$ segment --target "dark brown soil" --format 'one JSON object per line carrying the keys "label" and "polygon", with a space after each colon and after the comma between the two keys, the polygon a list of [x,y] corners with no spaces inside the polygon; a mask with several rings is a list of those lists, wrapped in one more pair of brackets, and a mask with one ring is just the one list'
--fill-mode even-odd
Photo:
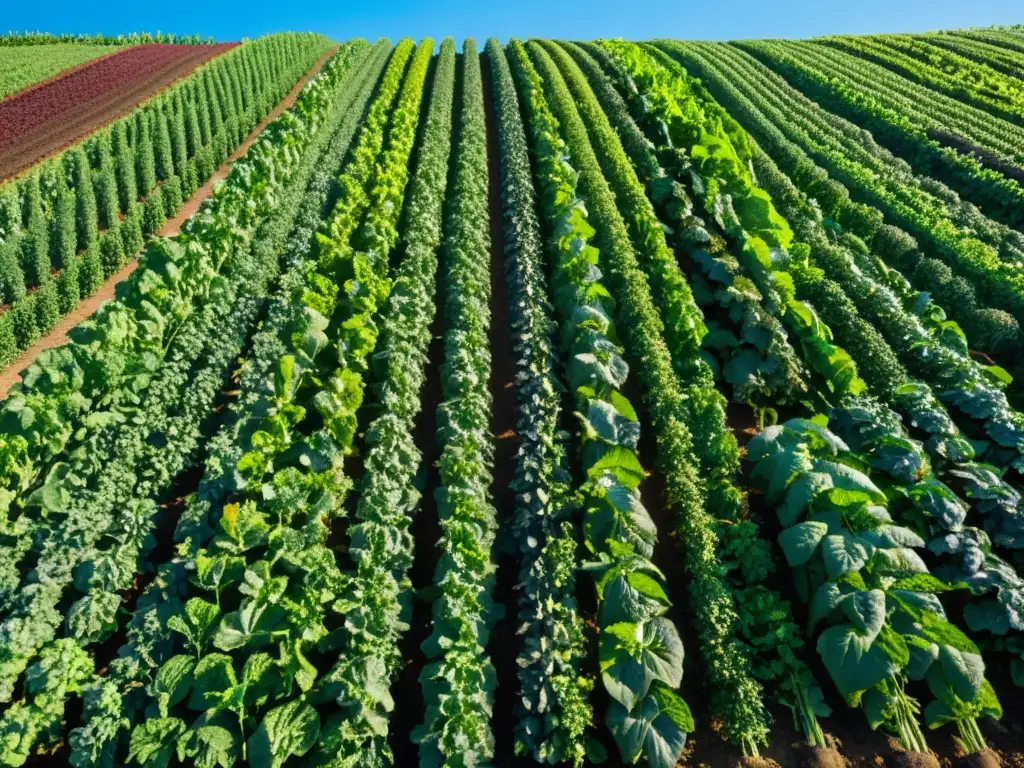
{"label": "dark brown soil", "polygon": [[940,763],[934,754],[930,752],[925,753],[919,752],[897,752],[889,758],[888,765],[892,768],[940,768]]}
{"label": "dark brown soil", "polygon": [[954,763],[955,768],[999,768],[1002,764],[998,755],[993,751],[989,749],[981,752],[970,754],[958,759]]}
{"label": "dark brown soil", "polygon": [[771,759],[763,758],[744,757],[740,761],[739,765],[743,768],[782,768],[777,762]]}
{"label": "dark brown soil", "polygon": [[847,762],[839,752],[834,749],[827,749],[815,747],[805,746],[794,749],[798,768],[845,768]]}

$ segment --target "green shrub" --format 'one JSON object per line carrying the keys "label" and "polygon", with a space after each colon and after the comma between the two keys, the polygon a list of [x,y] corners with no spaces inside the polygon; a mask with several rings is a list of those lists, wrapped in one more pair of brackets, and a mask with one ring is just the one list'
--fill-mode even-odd
{"label": "green shrub", "polygon": [[79,290],[82,298],[92,295],[105,281],[99,243],[97,242],[81,256],[79,272]]}
{"label": "green shrub", "polygon": [[176,91],[168,106],[169,112],[168,117],[169,127],[171,131],[171,141],[175,173],[181,175],[188,159],[188,148],[184,112],[184,108],[181,102],[180,91]]}
{"label": "green shrub", "polygon": [[204,146],[208,144],[212,137],[212,126],[207,92],[205,82],[205,77],[199,82],[195,83],[194,91],[194,95],[197,101],[197,114],[200,131],[200,145]]}
{"label": "green shrub", "polygon": [[11,312],[7,312],[0,316],[0,366],[6,367],[16,359],[20,350],[18,346],[14,331],[13,323],[14,317]]}
{"label": "green shrub", "polygon": [[120,232],[116,229],[105,232],[100,239],[100,257],[104,279],[116,273],[121,267],[125,260],[124,248]]}
{"label": "green shrub", "polygon": [[895,265],[899,269],[906,271],[906,267],[916,264],[920,254],[916,240],[906,232],[890,225],[883,225],[877,231],[872,243],[879,256],[887,263]]}
{"label": "green shrub", "polygon": [[155,188],[157,180],[156,171],[156,162],[152,137],[152,131],[149,119],[143,115],[138,122],[140,131],[135,156],[138,184],[144,196],[150,194]]}
{"label": "green shrub", "polygon": [[96,194],[99,211],[99,221],[101,229],[110,229],[116,226],[120,220],[121,211],[119,205],[116,181],[111,168],[103,168],[95,174]]}
{"label": "green shrub", "polygon": [[55,213],[53,247],[53,262],[57,268],[63,268],[70,262],[74,261],[77,251],[76,210],[76,193],[72,190],[64,189],[58,195]]}
{"label": "green shrub", "polygon": [[35,308],[35,294],[29,294],[13,304],[6,314],[11,316],[12,327],[17,349],[22,350],[27,349],[41,336],[37,326],[37,320]]}
{"label": "green shrub", "polygon": [[166,219],[163,199],[162,194],[160,189],[155,189],[145,200],[142,205],[143,213],[142,211],[141,227],[143,235],[147,237],[154,235],[161,229]]}
{"label": "green shrub", "polygon": [[184,101],[185,109],[185,123],[187,143],[187,149],[189,157],[194,157],[199,150],[203,143],[201,129],[199,121],[197,106],[195,102],[194,89],[190,89],[188,96]]}
{"label": "green shrub", "polygon": [[174,176],[174,168],[173,151],[171,141],[171,133],[167,114],[163,108],[157,110],[155,117],[155,129],[154,144],[157,176],[162,180],[166,180]]}
{"label": "green shrub", "polygon": [[181,181],[177,176],[172,176],[163,183],[160,188],[163,199],[165,215],[169,218],[172,218],[180,208],[182,204],[182,192]]}
{"label": "green shrub", "polygon": [[181,177],[182,181],[182,194],[184,199],[191,198],[195,193],[199,187],[199,183],[195,160],[191,157],[185,164],[184,172]]}
{"label": "green shrub", "polygon": [[142,230],[142,218],[143,208],[141,204],[135,202],[119,227],[126,258],[132,258],[141,251],[144,245],[144,236]]}
{"label": "green shrub", "polygon": [[35,293],[35,306],[38,332],[43,335],[54,327],[61,317],[60,304],[58,298],[55,279],[48,279]]}
{"label": "green shrub", "polygon": [[116,176],[120,208],[122,212],[127,213],[131,205],[137,201],[139,195],[137,185],[134,153],[129,144],[127,132],[127,122],[122,120],[114,126],[113,141],[114,158],[116,163]]}
{"label": "green shrub", "polygon": [[79,261],[77,257],[73,257],[62,269],[54,279],[60,313],[64,315],[73,310],[79,303],[80,290],[78,281],[79,273]]}
{"label": "green shrub", "polygon": [[86,154],[80,146],[74,150],[74,175],[73,182],[76,198],[76,217],[77,251],[85,251],[95,243],[98,235],[98,214],[91,168]]}
{"label": "green shrub", "polygon": [[49,229],[43,207],[38,175],[34,175],[29,178],[26,190],[25,214],[26,230],[21,240],[21,266],[28,286],[39,285],[48,278],[51,268],[49,249]]}
{"label": "green shrub", "polygon": [[6,304],[12,303],[24,296],[26,292],[23,269],[21,268],[19,255],[20,247],[19,242],[21,237],[17,237],[0,244],[0,301]]}

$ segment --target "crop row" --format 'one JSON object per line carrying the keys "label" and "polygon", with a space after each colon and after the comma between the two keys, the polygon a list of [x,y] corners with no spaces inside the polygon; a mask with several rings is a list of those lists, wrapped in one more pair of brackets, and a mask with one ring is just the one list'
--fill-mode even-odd
{"label": "crop row", "polygon": [[[822,214],[861,238],[890,264],[904,271],[918,289],[930,292],[950,313],[977,346],[1016,372],[1014,350],[1022,332],[1012,313],[994,310],[992,304],[1013,310],[1016,300],[1001,275],[1013,273],[1020,248],[1019,236],[965,206],[946,188],[926,178],[919,177],[853,125],[831,115],[801,95],[752,58],[731,48],[666,43],[666,49],[702,75],[716,95],[777,162],[818,200]],[[886,225],[887,221],[906,229],[902,232]],[[795,113],[800,121],[787,118]]]}
{"label": "crop row", "polygon": [[[134,342],[146,365],[108,379],[101,418],[85,419],[73,437],[66,433],[64,446],[51,441],[52,457],[40,490],[27,502],[35,483],[29,479],[10,500],[5,541],[8,550],[3,621],[5,698],[12,698],[10,686],[39,654],[28,675],[37,681],[4,713],[5,763],[20,765],[37,741],[54,739],[53,722],[59,723],[64,697],[54,698],[49,688],[75,669],[75,689],[89,681],[92,662],[89,648],[118,629],[121,602],[156,544],[153,533],[167,513],[159,503],[176,476],[187,467],[206,438],[209,416],[262,305],[262,298],[278,270],[278,255],[317,158],[305,150],[317,146],[336,90],[353,59],[358,60],[366,46],[356,42],[326,69],[319,83],[303,92],[298,106],[271,125],[177,239],[156,242],[143,257],[143,266],[117,302],[108,303],[92,324],[93,340],[58,349],[68,375],[62,395],[87,407],[80,388],[84,370],[129,361],[130,346],[118,348],[117,341]],[[44,396],[31,377],[7,406],[37,402]],[[31,670],[50,667],[53,658],[63,659],[44,681]],[[65,598],[71,603],[66,620],[50,606]],[[27,557],[33,568],[19,578],[16,565]],[[293,194],[282,193],[290,181],[296,184]],[[92,759],[102,759],[102,740]]]}
{"label": "crop row", "polygon": [[[629,76],[631,85],[624,92],[634,91],[644,98],[639,109],[651,111],[656,132],[650,135],[657,145],[670,138],[671,144],[662,151],[673,150],[677,155],[692,143],[699,142],[698,146],[715,146],[717,157],[715,164],[707,164],[714,154],[694,151],[691,155],[690,175],[702,169],[712,177],[704,179],[690,191],[703,193],[705,207],[729,237],[751,237],[753,232],[763,233],[774,215],[764,216],[764,209],[752,206],[742,200],[753,192],[765,196],[755,185],[745,162],[744,135],[697,84],[687,80],[681,72],[672,73],[672,61],[652,48],[647,54],[637,47],[626,44],[609,45]],[[990,551],[987,536],[979,531],[960,528],[968,507],[935,478],[915,486],[921,475],[901,474],[898,467],[883,459],[881,435],[887,432],[894,440],[887,444],[890,449],[911,457],[927,478],[931,474],[919,443],[915,443],[897,427],[900,418],[878,402],[847,394],[837,399],[829,412],[837,422],[853,428],[848,434],[858,437],[858,449],[876,453],[870,457],[870,466],[887,469],[905,485],[915,487],[905,495],[917,508],[917,514],[925,513],[935,527],[924,526],[912,536],[905,537],[904,544],[911,547],[924,547],[925,538],[941,528],[947,536],[953,530],[961,543],[949,549],[932,549],[938,555],[954,555],[952,559],[962,568],[967,563],[978,563],[969,557],[960,559],[965,550],[973,546],[987,552],[986,561],[990,566],[999,561]],[[866,667],[854,669],[835,652],[847,641],[836,643],[840,637],[848,637],[852,627],[840,623],[826,630],[818,637],[818,650],[836,685],[854,703],[863,697],[870,712],[877,707],[888,714],[880,720],[872,720],[873,725],[883,725],[899,735],[909,749],[922,749],[923,735],[912,719],[916,704],[902,697],[903,684],[898,675],[889,682],[879,681],[871,694],[875,673]],[[983,749],[984,743],[973,719],[985,715],[999,716],[1000,710],[990,689],[962,665],[955,674],[952,666],[944,666],[941,672],[934,668],[907,668],[907,674],[914,678],[927,677],[936,701],[925,713],[932,728],[943,722],[957,722],[961,737],[972,750]],[[824,526],[827,516],[818,522],[799,523],[793,531],[784,530],[780,542],[789,566],[800,566],[800,574],[806,564],[813,563],[815,548],[821,543],[825,548],[823,563],[833,578],[832,552],[828,548],[839,543],[828,538],[836,534],[830,525]],[[782,452],[773,442],[779,434],[787,441],[793,429],[809,434],[817,429],[822,435],[826,434],[810,422],[786,424],[781,433],[775,428],[765,432],[765,440],[772,447],[751,446],[751,456],[759,461],[766,459],[779,460],[786,478],[779,486],[782,475],[772,474],[776,470],[757,468],[755,478],[764,480],[773,494],[779,494],[792,477],[794,464],[788,459],[778,459]],[[930,642],[941,635],[946,646],[940,646],[940,657],[947,652],[942,648],[949,647],[949,655],[971,659],[965,664],[978,668],[981,663],[977,647],[961,633],[957,633],[947,622],[940,606],[932,600],[930,610],[936,611],[935,618],[925,620],[923,625],[939,627]],[[790,272],[790,279],[794,279],[798,298],[813,282],[822,280],[794,267],[799,262],[774,259],[775,266]],[[995,625],[984,626],[985,620],[978,620],[982,612],[993,609],[982,596],[986,591],[979,581],[973,581],[978,598],[968,623],[974,631],[981,632]],[[915,589],[945,591],[958,582],[964,573],[956,574],[944,562],[939,570],[943,578],[930,587],[925,586],[927,580],[920,578]],[[803,535],[813,528],[823,533],[823,540],[814,539],[810,549],[798,553],[789,549],[799,538],[804,547]],[[814,589],[827,590],[827,586],[816,587],[813,567],[808,573],[810,580],[800,575],[797,581],[806,599],[810,599]],[[998,582],[995,573],[999,573],[1006,588],[1013,589],[1013,569],[1004,563],[992,569],[993,583]],[[801,509],[787,503],[779,507],[779,516],[784,528],[799,519],[789,515]],[[879,553],[900,538],[894,534],[894,538],[884,545],[877,542],[865,550],[865,557],[887,557]],[[936,505],[940,498],[948,508],[958,510],[959,518],[942,520]],[[865,530],[878,530],[878,523],[866,523],[862,521],[841,536],[863,536],[863,531],[858,526],[868,525]],[[906,569],[911,561],[915,563],[907,574],[928,572],[919,555],[916,560],[903,562]],[[852,494],[841,502],[833,498],[828,504],[863,504],[869,500],[866,496],[859,500]],[[882,644],[890,661],[900,657],[900,652],[883,639]],[[757,263],[748,261],[743,265],[756,281]],[[784,246],[795,255],[802,246],[797,242],[789,242]],[[699,109],[686,108],[681,97],[700,105]],[[863,633],[864,627],[855,621],[860,638],[874,637]],[[850,460],[843,457],[839,463],[855,467],[857,459]],[[728,207],[723,208],[721,195],[729,193]],[[966,677],[957,678],[962,673],[976,682],[966,688]],[[823,464],[815,464],[815,472],[828,471]],[[900,509],[909,520],[921,519]],[[884,627],[878,626],[868,631],[884,633]],[[861,600],[846,593],[844,599]],[[915,621],[921,622],[923,618],[915,613]],[[866,360],[861,354],[855,354],[859,361]],[[897,618],[897,614],[887,611],[887,615]],[[854,486],[841,486],[852,492]],[[820,297],[815,305],[824,306]],[[776,230],[782,222],[776,218]],[[837,471],[843,474],[847,471],[841,467]],[[835,443],[830,449],[835,456]],[[781,274],[775,281],[780,285]],[[867,484],[857,490],[867,489]]]}
{"label": "crop row", "polygon": [[118,50],[110,46],[102,45],[55,44],[30,47],[2,47],[0,51],[0,100],[5,98],[26,88],[64,71]]}
{"label": "crop row", "polygon": [[[750,759],[772,744],[776,703],[788,709],[806,746],[829,751],[828,719],[840,703],[910,752],[928,752],[929,730],[946,727],[972,756],[987,749],[988,719],[1003,716],[993,668],[1024,684],[1023,580],[1019,575],[1024,424],[1012,375],[974,351],[980,342],[1015,370],[1024,239],[813,102],[737,45],[489,40],[486,51],[408,40],[343,44],[282,116],[273,121],[177,237],[152,241],[116,298],[30,367],[0,410],[0,764],[21,765],[41,750],[66,750],[72,766],[387,766],[415,760],[423,767],[493,765],[515,756],[546,765],[608,762],[674,768],[705,724]],[[210,125],[184,96],[169,99],[161,190],[213,142],[217,80],[197,73]],[[152,121],[129,118],[104,147],[109,221],[123,227],[118,147],[137,154]],[[37,232],[70,189],[57,162],[24,188]],[[496,452],[494,393],[510,388],[513,456]],[[258,67],[225,89],[240,96],[229,135],[241,139]],[[510,324],[512,381],[491,359]],[[499,562],[517,586],[507,606],[496,588]],[[684,684],[684,636],[700,662]],[[7,225],[31,238],[17,200]],[[504,510],[491,496],[507,481],[515,503]],[[81,147],[72,156],[92,174],[95,159]],[[65,226],[79,258],[77,223]]]}
{"label": "crop row", "polygon": [[[716,563],[717,538],[707,510],[689,423],[683,386],[672,363],[687,369],[696,364],[700,336],[703,328],[697,308],[685,293],[667,297],[680,310],[663,326],[642,262],[665,270],[674,257],[665,244],[663,232],[636,176],[610,128],[605,127],[592,138],[600,139],[611,182],[603,174],[577,100],[592,120],[602,114],[579,71],[571,71],[572,93],[548,50],[531,42],[531,53],[580,174],[578,192],[586,203],[595,232],[594,242],[606,260],[609,287],[616,302],[618,325],[627,355],[644,391],[644,401],[658,448],[657,470],[666,478],[666,504],[673,514],[674,538],[682,553],[690,581],[689,593],[691,613],[703,656],[717,660],[706,670],[727,735],[753,753],[766,737],[767,724],[759,687],[750,674],[748,661],[735,642],[737,618],[733,598]],[[615,200],[635,205],[629,219],[637,226],[644,226],[649,237],[635,246]],[[656,718],[660,709],[645,707],[641,713]],[[679,344],[671,352],[665,337]],[[668,322],[682,331],[672,336]]]}
{"label": "crop row", "polygon": [[133,33],[111,36],[98,33],[93,35],[64,33],[56,34],[37,32],[8,32],[0,35],[0,47],[10,47],[61,44],[87,44],[109,46],[126,46],[151,43],[190,44],[213,43],[213,38],[203,38],[199,35],[176,35],[172,33],[158,33]]}
{"label": "crop row", "polygon": [[1014,78],[962,56],[908,36],[894,36],[848,38],[844,37],[829,38],[822,42],[875,62],[924,86],[973,105],[1011,122],[1019,122],[1024,116],[1024,91]]}
{"label": "crop row", "polygon": [[[940,398],[958,411],[957,422],[967,427],[977,423],[991,442],[987,453],[979,443],[968,455],[985,455],[987,461],[1000,465],[1013,464],[1020,454],[1021,420],[1003,393],[1009,379],[1004,370],[980,365],[968,357],[967,334],[946,319],[940,305],[916,296],[902,276],[885,265],[901,268],[913,266],[912,278],[921,290],[931,290],[962,319],[973,343],[1002,359],[1012,360],[1012,340],[998,333],[1018,332],[1013,318],[975,309],[964,299],[977,294],[992,295],[984,287],[1002,285],[1016,267],[990,253],[971,269],[972,284],[943,287],[935,284],[950,274],[944,265],[917,252],[905,234],[879,223],[877,212],[851,202],[847,191],[825,175],[801,151],[806,148],[845,180],[857,181],[859,193],[873,189],[876,201],[894,200],[882,210],[903,213],[897,223],[934,221],[932,228],[918,222],[914,231],[924,233],[956,267],[967,261],[970,254],[985,254],[982,243],[968,236],[977,229],[955,229],[950,219],[943,216],[939,199],[930,195],[924,183],[899,183],[900,177],[890,173],[892,181],[871,172],[880,166],[859,167],[854,159],[871,157],[864,152],[841,152],[826,140],[843,134],[829,130],[820,115],[801,103],[781,101],[786,91],[766,85],[755,90],[757,69],[741,68],[744,62],[723,55],[713,67],[702,52],[682,55],[695,64],[710,84],[788,172],[818,202],[823,214],[850,227],[862,240],[844,232],[845,244],[861,255],[856,282],[881,283],[854,294],[909,368],[934,387]],[[907,374],[876,364],[865,368],[877,387],[886,382],[894,396]],[[782,120],[782,104],[808,117],[803,131],[787,127]],[[721,72],[747,75],[746,84],[740,88],[729,85],[738,78],[723,78]],[[881,288],[897,295],[870,310],[864,303],[882,301]],[[846,275],[832,270],[831,275],[845,285]],[[844,309],[836,311],[837,318],[853,316]],[[827,252],[815,247],[813,253],[824,258]],[[888,190],[890,198],[883,197],[878,190]],[[785,136],[801,141],[796,147]]]}
{"label": "crop row", "polygon": [[[817,47],[808,52],[804,48],[786,47],[781,49],[759,43],[744,47],[823,107],[869,130],[877,141],[905,158],[918,173],[934,177],[948,184],[965,198],[981,206],[988,214],[1012,226],[1019,223],[1020,202],[1024,195],[1011,150],[1004,142],[999,142],[1001,148],[985,149],[988,138],[1016,132],[1020,129],[969,106],[932,92],[879,66],[840,52]],[[853,71],[869,69],[874,85],[870,85],[862,72],[855,81],[837,72],[831,59],[838,57]],[[945,98],[940,116],[921,116],[917,105],[929,105],[941,98]],[[960,116],[968,112],[975,121],[961,124]],[[908,88],[915,93],[912,97],[903,95]],[[885,95],[877,90],[884,83]],[[994,122],[1000,126],[982,128]]]}
{"label": "crop row", "polygon": [[[691,387],[691,427],[694,431],[709,510],[715,510],[715,530],[720,542],[719,557],[734,595],[739,616],[738,635],[752,661],[752,674],[764,684],[776,687],[780,702],[791,709],[800,732],[815,747],[827,746],[816,717],[828,714],[819,685],[798,655],[803,642],[788,605],[768,582],[775,568],[767,543],[758,536],[758,526],[749,513],[745,496],[738,486],[739,446],[725,418],[726,400],[712,386],[701,389]],[[564,45],[583,69],[637,169],[650,169],[651,175],[643,174],[649,195],[672,233],[669,243],[711,281],[721,281],[721,286],[704,305],[707,322],[714,329],[706,339],[719,338],[736,331],[738,353],[730,359],[741,364],[757,354],[758,369],[747,371],[747,380],[759,381],[759,391],[769,379],[771,359],[756,346],[760,340],[770,352],[785,344],[785,360],[799,361],[779,321],[764,308],[756,291],[736,289],[745,283],[737,262],[720,252],[714,256],[702,247],[715,225],[699,218],[684,185],[674,180],[661,167],[653,145],[631,116],[631,110],[656,138],[662,122],[655,109],[647,110],[638,90],[623,88],[626,100],[611,83],[619,72],[605,49],[597,44]],[[734,401],[749,403],[746,388],[734,388]],[[713,346],[715,357],[730,355],[731,345]],[[688,277],[703,294],[700,274],[691,273]],[[728,311],[728,322],[713,310],[715,302]],[[729,379],[728,362],[719,368],[724,381]],[[710,368],[696,380],[711,381]],[[761,332],[767,325],[774,330],[770,337]]]}

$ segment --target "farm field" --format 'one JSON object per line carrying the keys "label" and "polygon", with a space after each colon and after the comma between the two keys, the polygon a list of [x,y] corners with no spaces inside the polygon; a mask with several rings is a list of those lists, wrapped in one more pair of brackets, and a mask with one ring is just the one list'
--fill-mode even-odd
{"label": "farm field", "polygon": [[595,765],[906,768],[1024,766],[1024,332],[1024,28],[1011,27],[923,34],[725,42],[595,40],[334,40],[290,32],[233,43],[0,36],[2,53],[108,43],[119,52],[0,103],[0,187],[0,653],[0,765],[333,767]]}
{"label": "farm field", "polygon": [[56,151],[89,135],[96,129],[129,112],[138,104],[211,58],[231,49],[233,44],[198,45],[194,46],[158,44],[130,47],[63,76],[45,85],[0,101],[0,177],[10,177],[27,168]]}
{"label": "farm field", "polygon": [[77,66],[106,55],[118,50],[112,46],[65,43],[56,43],[33,46],[0,46],[0,96],[0,100]]}

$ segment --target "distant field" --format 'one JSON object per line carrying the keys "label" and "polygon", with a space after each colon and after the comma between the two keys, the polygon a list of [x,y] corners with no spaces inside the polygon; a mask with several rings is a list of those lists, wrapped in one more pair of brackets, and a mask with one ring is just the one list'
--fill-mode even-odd
{"label": "distant field", "polygon": [[95,45],[68,43],[49,44],[0,48],[0,98],[5,98],[32,85],[47,79],[63,71],[117,50],[116,46]]}
{"label": "distant field", "polygon": [[0,179],[12,176],[55,151],[86,136],[205,62],[233,47],[236,43],[221,43],[212,45],[185,45],[155,44],[135,46],[32,90],[0,103]]}

